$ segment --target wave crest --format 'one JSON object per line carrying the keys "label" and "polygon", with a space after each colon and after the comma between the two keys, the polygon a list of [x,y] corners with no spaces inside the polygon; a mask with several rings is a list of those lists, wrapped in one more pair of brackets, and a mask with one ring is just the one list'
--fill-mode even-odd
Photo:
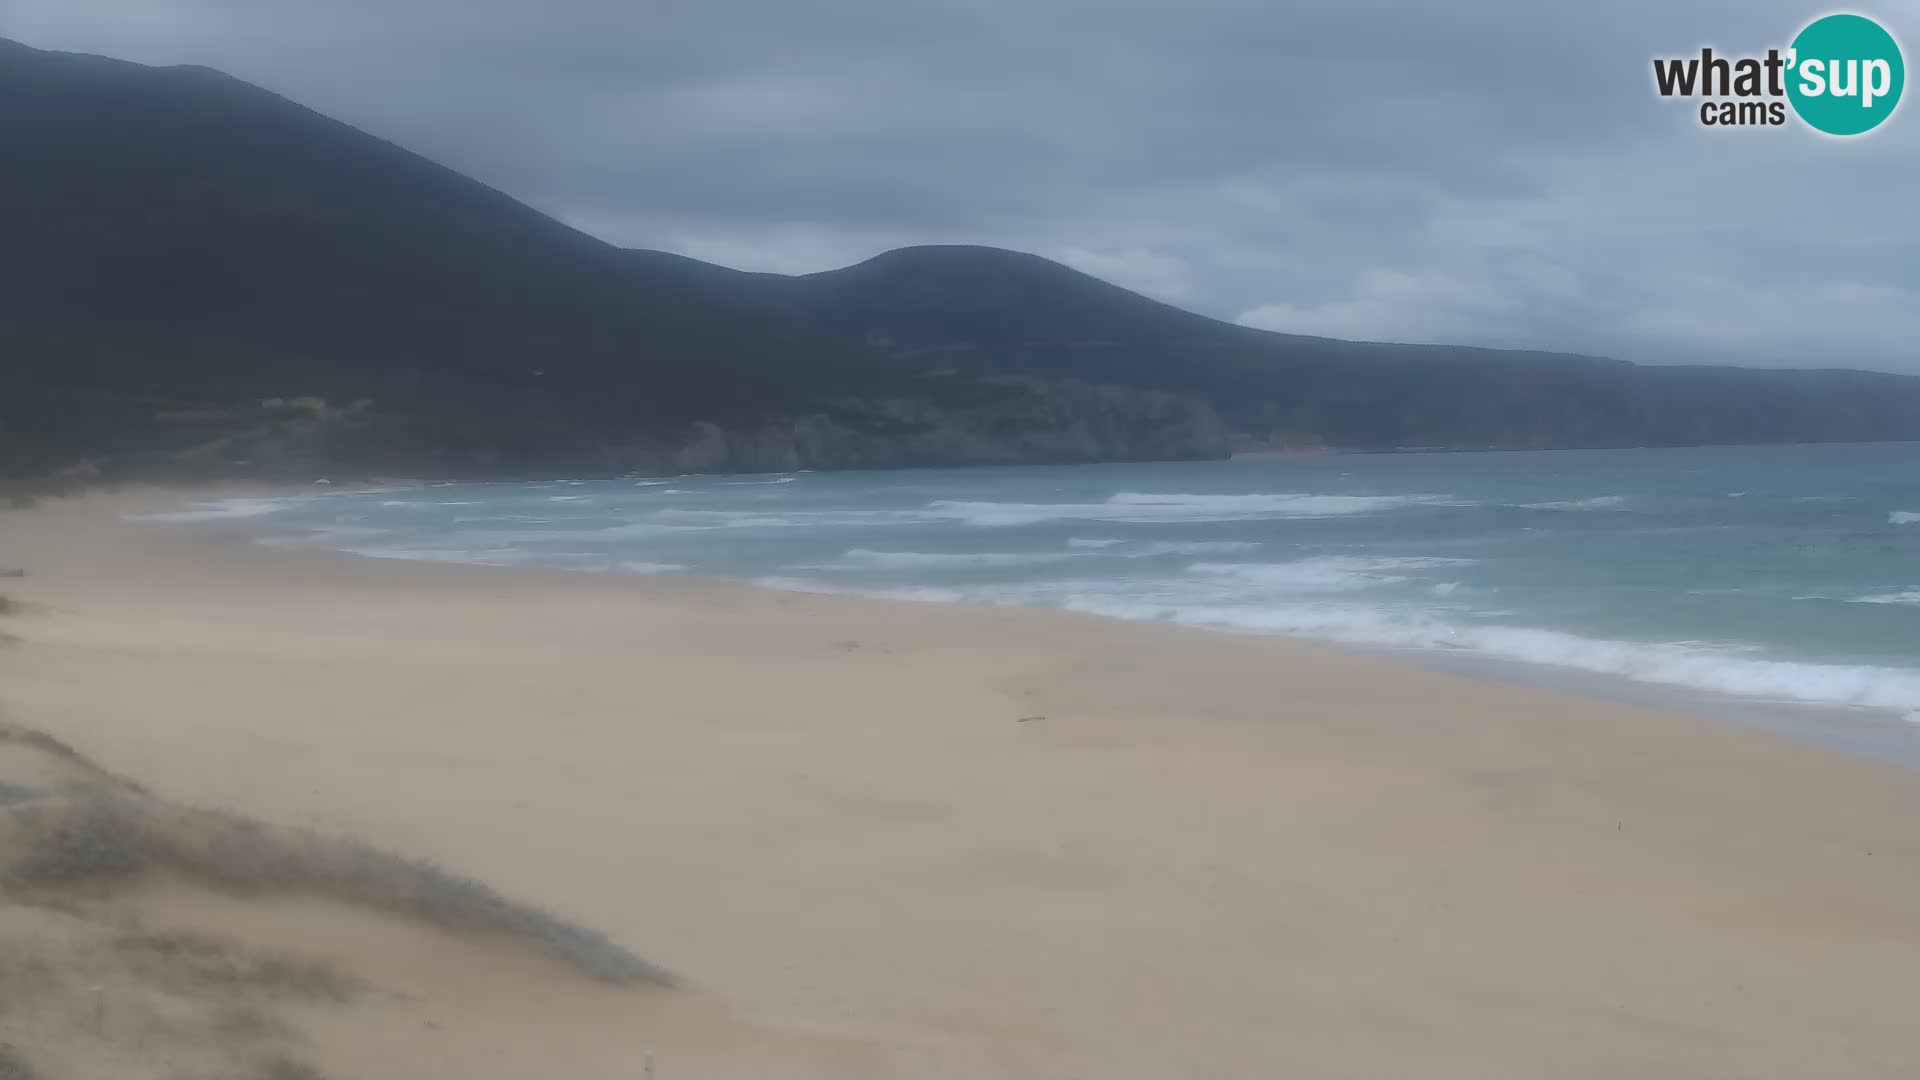
{"label": "wave crest", "polygon": [[1234,563],[1200,562],[1187,567],[1190,573],[1235,578],[1254,584],[1291,591],[1326,592],[1370,588],[1409,581],[1406,571],[1461,565],[1471,560],[1400,557],[1373,558],[1330,556],[1279,563]]}
{"label": "wave crest", "polygon": [[1121,492],[1099,503],[1023,503],[954,500],[938,500],[928,504],[928,513],[979,527],[1013,527],[1065,520],[1147,523],[1174,521],[1211,522],[1266,518],[1305,518],[1375,513],[1420,505],[1442,504],[1451,501],[1449,496],[1425,494],[1363,496],[1298,493],[1245,494],[1173,494]]}
{"label": "wave crest", "polygon": [[1895,710],[1910,713],[1920,710],[1920,671],[1869,665],[1827,664],[1742,656],[1736,648],[1695,642],[1641,643],[1590,638],[1558,631],[1500,625],[1464,626],[1425,616],[1394,613],[1360,606],[1317,604],[1259,608],[1228,605],[1168,605],[1091,599],[1069,602],[1071,609],[1116,617],[1165,621],[1210,628],[1306,636],[1353,644],[1462,650],[1500,659],[1544,664],[1643,681],[1756,699]]}

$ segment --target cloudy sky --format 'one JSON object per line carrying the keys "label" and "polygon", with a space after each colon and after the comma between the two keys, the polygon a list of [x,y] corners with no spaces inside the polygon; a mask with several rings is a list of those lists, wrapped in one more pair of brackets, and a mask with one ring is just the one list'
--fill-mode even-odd
{"label": "cloudy sky", "polygon": [[[1557,348],[1643,360],[1920,369],[1920,107],[1911,102],[1870,137],[1832,141],[1803,128],[1703,129],[1694,106],[1654,96],[1649,61],[1714,48],[1743,56],[1781,45],[1823,8],[1789,0],[1618,0],[1614,2],[1347,0],[1337,5],[1265,0],[972,0],[966,4],[874,0],[0,0],[0,34],[37,46],[220,68],[422,152],[616,244],[663,248],[738,267],[797,273],[840,266],[896,246],[932,242],[982,243],[1029,250],[1194,310],[1273,329],[1356,338]],[[1920,35],[1920,0],[1879,0],[1865,8],[1905,41],[1910,62]]]}

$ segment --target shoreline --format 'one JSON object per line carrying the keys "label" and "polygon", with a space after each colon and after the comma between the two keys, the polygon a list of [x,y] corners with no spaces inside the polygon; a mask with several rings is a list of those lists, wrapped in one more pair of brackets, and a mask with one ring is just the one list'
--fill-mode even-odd
{"label": "shoreline", "polygon": [[[1727,724],[1429,670],[1301,641],[1036,609],[890,602],[693,579],[403,561],[208,539],[222,527],[118,520],[179,493],[129,492],[0,513],[0,564],[29,570],[0,589],[40,607],[5,624],[22,641],[0,652],[0,706],[168,796],[288,825],[365,837],[581,920],[689,979],[684,1001],[488,987],[484,968],[381,954],[371,933],[318,934],[342,964],[432,1002],[445,1029],[401,1031],[381,1012],[335,1016],[312,1035],[317,1061],[343,1074],[510,1075],[536,1065],[577,1075],[632,1075],[640,1045],[658,1046],[670,1074],[922,1075],[1407,1075],[1799,1074],[1902,1075],[1920,1052],[1905,1004],[1920,996],[1920,794],[1909,770]],[[260,922],[252,902],[162,906],[170,919]]]}
{"label": "shoreline", "polygon": [[[244,523],[256,516],[243,508],[230,516],[210,507],[203,511],[172,510],[140,515],[152,524],[200,526],[236,543],[256,543],[288,551],[314,551],[378,560],[439,563],[509,571],[533,569],[574,574],[675,579],[804,595],[840,596],[892,603],[939,603],[986,610],[997,608],[1068,613],[1096,619],[1164,625],[1192,632],[1269,638],[1381,659],[1393,664],[1578,697],[1589,701],[1678,713],[1775,735],[1806,745],[1837,750],[1908,768],[1920,768],[1920,713],[1896,708],[1753,696],[1543,660],[1514,658],[1471,648],[1443,648],[1343,640],[1302,633],[1171,622],[1042,605],[1000,604],[970,598],[936,599],[786,582],[769,578],[726,578],[678,570],[645,573],[385,555],[300,541],[318,537],[326,530],[280,524],[250,531]],[[180,494],[196,504],[409,490],[431,484],[397,480],[392,484],[334,492],[301,487],[247,488],[236,494],[221,490]]]}

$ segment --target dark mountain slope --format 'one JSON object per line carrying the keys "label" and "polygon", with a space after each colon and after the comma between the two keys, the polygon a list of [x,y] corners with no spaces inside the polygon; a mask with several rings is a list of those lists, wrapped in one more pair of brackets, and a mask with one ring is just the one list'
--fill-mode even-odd
{"label": "dark mountain slope", "polygon": [[805,307],[833,331],[861,335],[901,363],[993,372],[1042,371],[1201,395],[1216,404],[1243,430],[1319,437],[1335,445],[1358,447],[1478,445],[1618,445],[1642,442],[1633,402],[1633,364],[1564,354],[1349,342],[1260,331],[1214,320],[1150,300],[1036,256],[978,247],[921,247],[890,252],[856,266],[797,279]]}
{"label": "dark mountain slope", "polygon": [[[318,467],[436,471],[933,463],[1218,453],[1221,444],[1202,415],[1162,397],[1060,390],[1062,379],[1170,393],[1211,404],[1242,432],[1350,447],[1457,446],[1525,447],[1920,438],[1920,380],[1862,373],[1657,369],[1569,355],[1340,342],[1254,331],[1172,308],[1031,255],[967,246],[904,249],[837,271],[794,278],[743,273],[660,252],[617,250],[419,156],[207,68],[158,68],[0,44],[0,473],[42,470],[82,458],[209,467],[264,453]],[[265,436],[303,424],[299,445]],[[889,457],[886,439],[915,449]]]}
{"label": "dark mountain slope", "polygon": [[794,280],[808,310],[833,332],[863,335],[901,364],[969,371],[1042,371],[1196,394],[1214,403],[1236,428],[1249,433],[1313,437],[1344,447],[1587,447],[1920,439],[1920,378],[1856,371],[1782,371],[1705,367],[1645,367],[1610,359],[1547,352],[1356,342],[1265,332],[1209,319],[1143,297],[1034,256],[988,248],[922,247],[889,252],[863,263]]}
{"label": "dark mountain slope", "polygon": [[[0,137],[9,167],[0,170],[0,359],[12,385],[6,423],[88,453],[130,447],[159,434],[134,421],[156,409],[313,394],[339,403],[367,397],[408,416],[425,438],[457,447],[569,457],[610,431],[704,416],[756,415],[809,393],[869,389],[891,377],[851,350],[786,325],[746,287],[753,277],[673,257],[621,252],[422,158],[266,92],[203,68],[159,69],[0,44]],[[51,413],[22,407],[34,395],[58,406]]]}

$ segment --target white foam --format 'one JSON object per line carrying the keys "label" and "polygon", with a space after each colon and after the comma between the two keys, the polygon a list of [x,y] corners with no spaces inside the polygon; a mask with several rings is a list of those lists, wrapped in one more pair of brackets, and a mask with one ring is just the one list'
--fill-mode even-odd
{"label": "white foam", "polygon": [[[1255,542],[1241,541],[1151,541],[1134,543],[1123,551],[1112,553],[1128,557],[1141,557],[1243,553],[1259,549],[1261,545]],[[1110,549],[1122,545],[1128,545],[1129,541],[1119,538],[1105,538],[1085,539],[1074,538],[1067,541],[1067,546],[1075,549],[1098,550]]]}
{"label": "white foam", "polygon": [[305,501],[307,497],[240,497],[211,501],[199,501],[192,504],[193,509],[132,515],[135,519],[149,521],[182,522],[250,518],[270,515]]}
{"label": "white foam", "polygon": [[1491,657],[1550,665],[1755,699],[1908,711],[1920,710],[1920,671],[1867,665],[1845,665],[1773,660],[1743,654],[1745,649],[1694,642],[1638,643],[1589,638],[1557,631],[1507,626],[1463,626],[1422,615],[1354,605],[1315,604],[1263,607],[1224,604],[1172,605],[1089,597],[1066,604],[1072,609],[1124,618],[1151,619],[1212,628],[1307,636],[1354,644],[1464,650]]}
{"label": "white foam", "polygon": [[439,506],[468,506],[479,505],[475,500],[431,500],[385,499],[378,503],[379,507],[392,509],[423,510]]}
{"label": "white foam", "polygon": [[785,484],[794,482],[797,478],[790,475],[764,480],[729,481],[721,481],[721,486],[759,486]]}
{"label": "white foam", "polygon": [[1277,513],[1288,516],[1341,515],[1377,511],[1405,506],[1449,501],[1449,497],[1440,495],[1402,495],[1376,496],[1293,493],[1213,494],[1148,493],[1121,492],[1107,499],[1109,505],[1195,511],[1262,514]]}
{"label": "white foam", "polygon": [[605,530],[610,534],[637,528],[653,530],[665,527],[680,529],[711,529],[735,527],[780,527],[797,526],[805,523],[790,518],[750,512],[667,509],[648,514],[645,518],[614,529]]}
{"label": "white foam", "polygon": [[1261,547],[1260,543],[1241,541],[1170,541],[1166,542],[1149,542],[1127,550],[1124,554],[1131,557],[1176,556],[1197,556],[1213,554],[1227,554],[1251,552]]}
{"label": "white foam", "polygon": [[962,567],[1000,567],[1039,564],[1062,561],[1073,557],[1070,553],[1039,552],[1035,553],[998,552],[950,553],[875,550],[855,548],[844,552],[836,561],[836,566],[860,569],[880,569],[887,570]]}
{"label": "white foam", "polygon": [[1377,587],[1407,581],[1405,571],[1460,564],[1463,560],[1417,558],[1372,558],[1333,556],[1306,559],[1282,563],[1197,563],[1187,568],[1191,573],[1235,578],[1253,584],[1285,591],[1328,592]]}
{"label": "white foam", "polygon": [[[1443,495],[1201,494],[1125,492],[1096,502],[942,501],[891,508],[788,508],[783,495],[741,493],[723,502],[713,482],[637,480],[627,498],[583,505],[595,495],[521,493],[517,506],[549,512],[556,520],[495,514],[448,533],[312,533],[305,540],[377,557],[507,566],[535,564],[604,572],[675,573],[703,563],[692,551],[717,530],[767,530],[747,537],[770,546],[781,529],[821,529],[834,556],[819,566],[793,566],[759,582],[770,587],[935,602],[967,601],[1054,607],[1231,630],[1300,635],[1356,644],[1452,650],[1749,697],[1886,708],[1920,716],[1920,670],[1779,660],[1756,648],[1695,642],[1620,642],[1522,625],[1532,617],[1491,610],[1501,591],[1462,585],[1473,573],[1443,570],[1472,560],[1335,555],[1289,559],[1289,541],[1314,543],[1312,550],[1354,552],[1318,535],[1289,537],[1287,525],[1243,527],[1227,534],[1267,535],[1267,542],[1139,538],[1127,524],[1169,524],[1160,537],[1225,532],[1184,526],[1189,523],[1385,514],[1420,505],[1460,504]],[[986,544],[998,551],[954,551],[956,526],[999,527],[1065,521],[1079,536]],[[298,503],[325,508],[330,494],[285,498],[220,500],[152,519],[197,520],[266,516]],[[1002,577],[1042,579],[942,587],[907,586],[973,567],[1023,567]],[[1620,510],[1630,499],[1605,495],[1567,501],[1505,505],[1560,510]],[[1920,606],[1920,593],[1893,585],[1851,603]],[[345,507],[449,505],[396,492]],[[1887,515],[1892,525],[1920,524],[1920,510],[1896,510]],[[863,570],[866,580],[899,582],[899,588],[849,588]],[[402,512],[378,511],[372,521],[425,521]],[[716,483],[763,486],[793,481],[785,477]],[[1126,560],[1166,557],[1165,573]],[[1905,610],[1853,611],[1856,616],[1902,617]],[[685,491],[698,499],[650,499]],[[685,504],[733,509],[682,510]]]}
{"label": "white foam", "polygon": [[374,537],[386,535],[389,531],[384,529],[350,524],[338,524],[308,528],[297,534],[257,538],[256,542],[263,546],[285,548],[321,547],[326,548],[340,547],[342,541],[363,542]]}
{"label": "white foam", "polygon": [[506,566],[521,565],[534,560],[529,553],[509,548],[471,549],[402,546],[364,545],[345,547],[341,549],[350,553],[373,558],[412,561],[439,562],[485,566]]}
{"label": "white foam", "polygon": [[878,526],[922,524],[930,520],[923,512],[910,510],[797,511],[777,514],[764,511],[700,510],[670,508],[652,512],[636,523],[687,529],[839,527],[869,528]]}
{"label": "white foam", "polygon": [[1207,522],[1267,518],[1304,518],[1375,513],[1417,505],[1448,502],[1447,495],[1358,496],[1293,493],[1231,495],[1133,493],[1124,491],[1100,503],[1022,503],[940,500],[927,504],[928,514],[980,527],[1013,527],[1059,520],[1080,520],[1144,523],[1171,521]]}
{"label": "white foam", "polygon": [[887,588],[848,588],[808,579],[783,576],[766,576],[753,579],[751,583],[763,587],[785,591],[832,595],[855,596],[923,602],[951,603],[970,599],[964,594],[948,589],[927,587]]}
{"label": "white foam", "polygon": [[1632,499],[1627,495],[1606,495],[1574,500],[1551,501],[1520,504],[1523,508],[1547,510],[1619,510],[1627,508]]}

